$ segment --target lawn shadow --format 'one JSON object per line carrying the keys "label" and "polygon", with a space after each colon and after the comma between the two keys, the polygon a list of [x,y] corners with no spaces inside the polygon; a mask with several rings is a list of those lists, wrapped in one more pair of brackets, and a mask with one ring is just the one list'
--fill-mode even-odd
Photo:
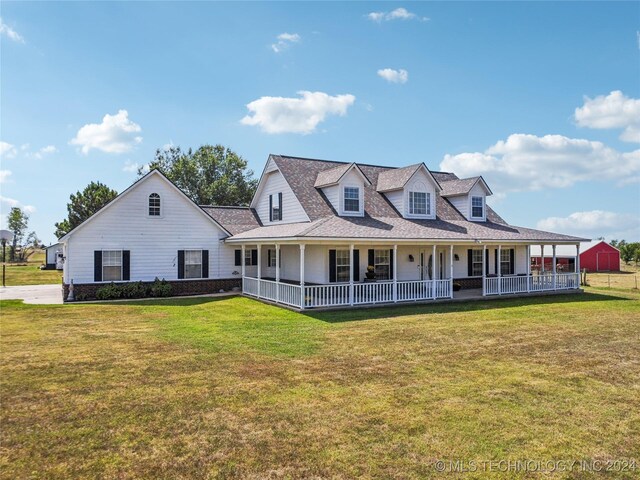
{"label": "lawn shadow", "polygon": [[303,315],[328,323],[337,323],[368,320],[420,314],[483,311],[504,308],[510,308],[522,306],[571,303],[596,302],[620,300],[633,300],[633,299],[611,295],[595,293],[577,293],[575,294],[552,295],[525,297],[490,299],[492,300],[482,299],[454,302],[429,304],[402,304],[390,306],[366,306],[362,308],[350,308],[319,311],[302,311]]}
{"label": "lawn shadow", "polygon": [[193,306],[217,302],[239,297],[239,295],[227,295],[225,296],[217,296],[175,297],[142,299],[120,300],[113,301],[87,302],[84,304],[91,305],[115,305],[138,306]]}

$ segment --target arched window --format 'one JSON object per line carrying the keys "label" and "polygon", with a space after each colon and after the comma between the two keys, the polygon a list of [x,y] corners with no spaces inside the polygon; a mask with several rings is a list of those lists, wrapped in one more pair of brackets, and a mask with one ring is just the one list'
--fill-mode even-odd
{"label": "arched window", "polygon": [[159,194],[155,193],[149,194],[149,216],[161,216],[161,200]]}

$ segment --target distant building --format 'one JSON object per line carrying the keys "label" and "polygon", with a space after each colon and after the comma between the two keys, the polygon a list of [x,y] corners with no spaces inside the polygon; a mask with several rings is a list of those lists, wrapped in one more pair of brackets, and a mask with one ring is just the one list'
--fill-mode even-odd
{"label": "distant building", "polygon": [[[620,253],[618,249],[601,240],[596,240],[589,243],[581,245],[580,252],[580,268],[589,272],[620,271]],[[556,246],[556,264],[559,270],[568,271],[573,271],[575,267],[576,253],[576,248],[572,246],[562,245]],[[542,269],[541,249],[540,246],[531,246],[531,255],[532,269],[537,270]],[[551,246],[546,246],[544,250],[544,270],[548,271],[552,269],[553,257]]]}
{"label": "distant building", "polygon": [[52,269],[63,270],[64,259],[63,252],[63,245],[60,243],[55,243],[45,248],[45,264],[47,269]]}

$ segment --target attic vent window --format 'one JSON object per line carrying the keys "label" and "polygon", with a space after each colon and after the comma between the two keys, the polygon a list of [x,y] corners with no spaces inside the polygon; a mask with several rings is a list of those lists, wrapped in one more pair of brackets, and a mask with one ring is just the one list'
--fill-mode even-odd
{"label": "attic vent window", "polygon": [[344,212],[359,212],[360,208],[359,193],[360,189],[356,187],[344,187]]}
{"label": "attic vent window", "polygon": [[160,197],[157,193],[153,193],[149,195],[149,208],[148,212],[149,216],[161,216],[161,201]]}

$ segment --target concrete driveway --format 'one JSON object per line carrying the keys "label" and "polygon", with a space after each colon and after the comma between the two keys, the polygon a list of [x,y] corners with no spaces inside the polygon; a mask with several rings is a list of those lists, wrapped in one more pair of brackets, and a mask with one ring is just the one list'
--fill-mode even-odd
{"label": "concrete driveway", "polygon": [[11,286],[9,287],[0,287],[0,299],[4,300],[13,299],[22,299],[25,303],[34,304],[62,304],[62,288],[61,284],[52,284],[50,285]]}

